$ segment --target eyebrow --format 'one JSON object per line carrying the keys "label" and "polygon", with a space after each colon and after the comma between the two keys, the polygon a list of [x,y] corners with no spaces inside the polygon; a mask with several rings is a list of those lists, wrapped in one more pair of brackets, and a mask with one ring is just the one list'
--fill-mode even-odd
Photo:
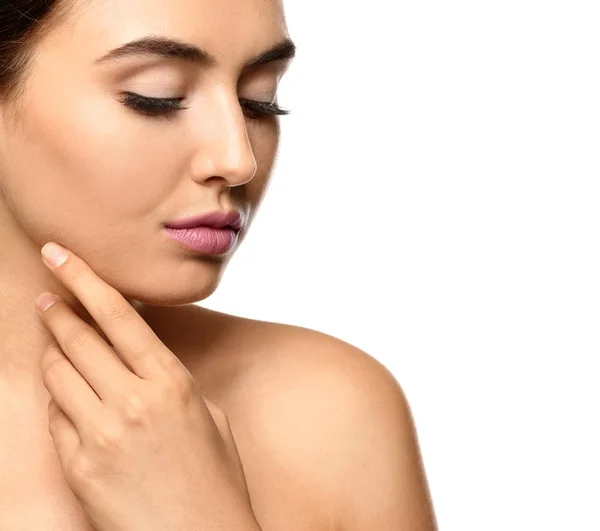
{"label": "eyebrow", "polygon": [[[167,58],[178,58],[202,66],[214,66],[217,62],[216,57],[205,50],[193,44],[168,37],[150,35],[124,44],[110,51],[95,61],[95,64],[110,62],[127,57],[134,57],[155,56]],[[255,57],[245,64],[244,69],[257,65],[263,65],[278,60],[291,60],[296,54],[296,45],[291,39],[287,38]]]}

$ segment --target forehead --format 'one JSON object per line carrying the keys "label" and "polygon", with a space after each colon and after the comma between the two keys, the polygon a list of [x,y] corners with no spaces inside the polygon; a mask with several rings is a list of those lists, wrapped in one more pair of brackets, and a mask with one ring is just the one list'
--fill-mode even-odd
{"label": "forehead", "polygon": [[53,33],[53,46],[62,44],[75,54],[95,58],[124,43],[151,34],[175,37],[180,40],[195,43],[223,60],[241,61],[265,50],[288,35],[282,0],[73,0],[72,9],[68,18]]}

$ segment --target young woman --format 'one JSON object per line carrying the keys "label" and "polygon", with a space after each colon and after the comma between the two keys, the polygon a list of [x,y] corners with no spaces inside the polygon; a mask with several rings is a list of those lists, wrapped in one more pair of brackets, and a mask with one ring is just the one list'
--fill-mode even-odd
{"label": "young woman", "polygon": [[435,522],[410,410],[399,384],[388,370],[368,354],[337,338],[301,327],[247,319],[209,310],[193,304],[213,294],[229,259],[246,234],[265,191],[279,144],[277,87],[294,54],[280,0],[3,0],[0,6],[0,296],[0,530],[61,531],[215,530],[266,531],[431,531]]}

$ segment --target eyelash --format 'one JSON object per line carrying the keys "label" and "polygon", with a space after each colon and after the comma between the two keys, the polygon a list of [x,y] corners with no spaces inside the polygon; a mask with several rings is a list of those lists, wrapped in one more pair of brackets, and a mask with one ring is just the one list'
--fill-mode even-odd
{"label": "eyelash", "polygon": [[[124,105],[146,116],[159,119],[161,118],[170,119],[174,118],[174,112],[187,109],[189,107],[181,107],[180,102],[185,98],[156,98],[148,97],[132,92],[125,91],[121,94],[121,98],[118,101]],[[240,99],[240,104],[244,107],[256,115],[249,118],[253,119],[259,119],[274,115],[288,115],[290,111],[282,109],[276,104],[268,102],[263,102],[252,100]]]}

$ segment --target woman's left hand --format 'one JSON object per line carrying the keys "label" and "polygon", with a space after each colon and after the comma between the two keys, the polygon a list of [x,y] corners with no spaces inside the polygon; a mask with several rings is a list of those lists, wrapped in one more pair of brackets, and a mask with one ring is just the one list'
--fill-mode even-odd
{"label": "woman's left hand", "polygon": [[66,250],[67,261],[58,266],[47,264],[52,272],[82,303],[112,345],[106,342],[94,328],[78,317],[69,304],[62,298],[39,315],[57,340],[42,356],[41,363],[44,384],[51,396],[48,406],[50,432],[68,484],[98,531],[155,531],[205,529],[260,530],[252,509],[242,465],[226,415],[201,395],[191,374],[179,360],[159,339],[143,319],[119,292],[99,278],[81,258]]}

